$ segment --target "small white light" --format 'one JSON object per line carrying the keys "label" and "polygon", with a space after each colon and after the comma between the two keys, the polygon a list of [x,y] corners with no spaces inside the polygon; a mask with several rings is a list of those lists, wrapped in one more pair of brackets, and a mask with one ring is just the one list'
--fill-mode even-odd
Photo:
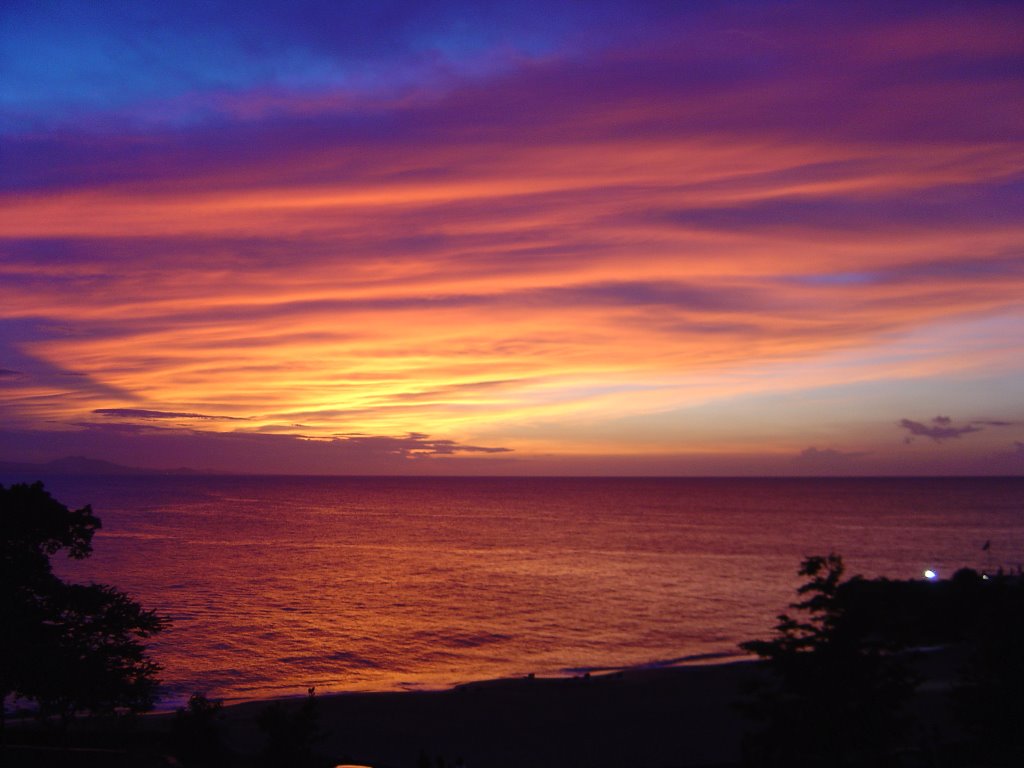
{"label": "small white light", "polygon": [[937,573],[930,569],[926,569],[923,574],[926,579],[933,580],[937,578]]}

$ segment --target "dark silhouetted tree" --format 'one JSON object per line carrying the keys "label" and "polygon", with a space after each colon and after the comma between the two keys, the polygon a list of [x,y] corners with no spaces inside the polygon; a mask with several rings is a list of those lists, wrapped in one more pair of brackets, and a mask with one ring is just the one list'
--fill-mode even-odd
{"label": "dark silhouetted tree", "polygon": [[186,706],[177,710],[172,728],[173,752],[186,766],[221,766],[227,762],[222,738],[221,721],[223,714],[223,703],[218,700],[211,700],[201,693],[195,693],[190,698]]}
{"label": "dark silhouetted tree", "polygon": [[856,581],[843,582],[844,565],[838,555],[806,557],[797,573],[810,579],[797,590],[801,600],[789,606],[800,615],[780,614],[774,639],[745,642],[740,647],[765,659],[768,675],[741,707],[762,727],[749,737],[746,749],[748,764],[768,766],[885,766],[899,740],[904,725],[898,713],[915,686],[904,659],[893,654],[896,649],[872,632],[870,626],[850,618],[847,611],[848,586]]}
{"label": "dark silhouetted tree", "polygon": [[960,681],[954,691],[955,712],[964,732],[967,750],[977,764],[1004,767],[1024,765],[1024,629],[1024,579],[1019,575],[998,574],[985,579],[972,571],[958,573],[955,577],[961,590],[968,594],[973,609],[971,622],[963,621],[965,662]]}
{"label": "dark silhouetted tree", "polygon": [[292,766],[296,768],[312,765],[314,761],[313,744],[324,736],[319,727],[319,714],[318,703],[312,688],[308,695],[297,709],[281,702],[274,702],[260,712],[257,718],[258,728],[266,735],[267,740],[262,756],[264,765],[273,768],[280,766]]}
{"label": "dark silhouetted tree", "polygon": [[162,630],[167,621],[110,586],[67,584],[53,574],[50,558],[63,549],[74,560],[89,556],[93,534],[102,525],[89,506],[73,511],[51,497],[40,483],[0,487],[0,565],[3,577],[0,587],[0,614],[3,618],[0,640],[0,684],[4,699],[11,695],[37,703],[41,715],[58,715],[66,719],[78,711],[107,712],[122,709],[141,711],[151,707],[157,690],[159,666],[147,657],[143,641]]}

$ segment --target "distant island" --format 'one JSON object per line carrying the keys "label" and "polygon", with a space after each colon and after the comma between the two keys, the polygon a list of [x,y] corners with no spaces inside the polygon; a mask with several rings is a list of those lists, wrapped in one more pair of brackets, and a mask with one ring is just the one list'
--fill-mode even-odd
{"label": "distant island", "polygon": [[189,468],[159,469],[126,466],[106,461],[80,456],[70,456],[43,463],[0,461],[0,475],[20,474],[44,476],[51,475],[103,475],[107,476],[126,475],[204,475],[217,473]]}

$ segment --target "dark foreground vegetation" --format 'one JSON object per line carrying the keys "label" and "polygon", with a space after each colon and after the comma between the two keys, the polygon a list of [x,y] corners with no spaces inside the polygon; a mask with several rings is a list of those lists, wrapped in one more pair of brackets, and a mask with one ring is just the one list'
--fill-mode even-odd
{"label": "dark foreground vegetation", "polygon": [[806,558],[798,572],[807,579],[789,613],[781,615],[772,638],[742,644],[761,662],[629,672],[563,680],[519,679],[469,685],[445,692],[318,696],[226,707],[197,693],[177,714],[140,717],[155,702],[159,668],[147,655],[145,645],[167,622],[111,586],[66,584],[52,573],[52,556],[88,557],[99,521],[89,507],[69,511],[37,484],[0,488],[3,581],[0,596],[0,673],[7,721],[0,717],[0,763],[5,766],[332,766],[349,761],[390,768],[473,766],[682,766],[948,768],[1024,766],[1024,581],[1019,573],[982,574],[966,569],[943,581],[845,578],[842,559],[833,555]]}
{"label": "dark foreground vegetation", "polygon": [[967,568],[942,581],[853,578],[844,582],[842,558],[834,554],[807,558],[798,572],[809,579],[798,591],[800,599],[790,606],[796,615],[781,614],[773,639],[744,643],[742,647],[764,659],[767,674],[753,681],[740,707],[757,725],[745,738],[744,761],[752,766],[1024,766],[1024,581],[1019,573],[981,574]]}
{"label": "dark foreground vegetation", "polygon": [[0,486],[0,522],[2,526],[0,612],[4,619],[0,635],[0,691],[4,700],[31,706],[42,719],[57,718],[64,727],[76,713],[106,714],[150,709],[157,693],[159,666],[146,656],[144,641],[159,633],[167,623],[162,617],[145,609],[122,592],[105,584],[67,584],[54,574],[50,558],[61,552],[74,559],[85,559],[92,551],[92,537],[101,524],[89,506],[74,511],[53,499],[39,482],[33,485]]}

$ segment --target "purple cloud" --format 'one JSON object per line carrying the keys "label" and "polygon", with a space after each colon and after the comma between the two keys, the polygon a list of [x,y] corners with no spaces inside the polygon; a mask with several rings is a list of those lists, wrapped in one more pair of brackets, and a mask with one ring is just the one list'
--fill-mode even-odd
{"label": "purple cloud", "polygon": [[1012,426],[1014,422],[999,420],[974,420],[963,426],[954,426],[951,417],[938,415],[928,424],[904,418],[900,421],[899,426],[908,432],[904,441],[908,443],[912,441],[914,437],[926,437],[938,442],[949,439],[959,438],[963,435],[982,431],[985,426],[995,427]]}
{"label": "purple cloud", "polygon": [[54,431],[0,429],[0,460],[39,462],[67,456],[87,456],[123,465],[157,469],[188,467],[199,470],[279,474],[396,474],[427,472],[457,467],[459,472],[481,473],[510,458],[492,458],[497,454],[512,454],[511,448],[463,444],[454,440],[432,438],[429,434],[413,432],[397,436],[360,434],[344,435],[323,439],[291,434],[267,434],[254,431],[216,432],[199,429],[172,428],[151,422],[146,424],[115,421],[104,423],[76,423],[73,429]]}
{"label": "purple cloud", "polygon": [[458,453],[506,453],[512,450],[502,447],[486,447],[460,444],[455,441],[446,439],[432,440],[429,435],[421,433],[409,433],[403,437],[375,436],[354,436],[334,438],[335,441],[348,447],[365,449],[369,452],[380,452],[408,458],[454,455]]}

